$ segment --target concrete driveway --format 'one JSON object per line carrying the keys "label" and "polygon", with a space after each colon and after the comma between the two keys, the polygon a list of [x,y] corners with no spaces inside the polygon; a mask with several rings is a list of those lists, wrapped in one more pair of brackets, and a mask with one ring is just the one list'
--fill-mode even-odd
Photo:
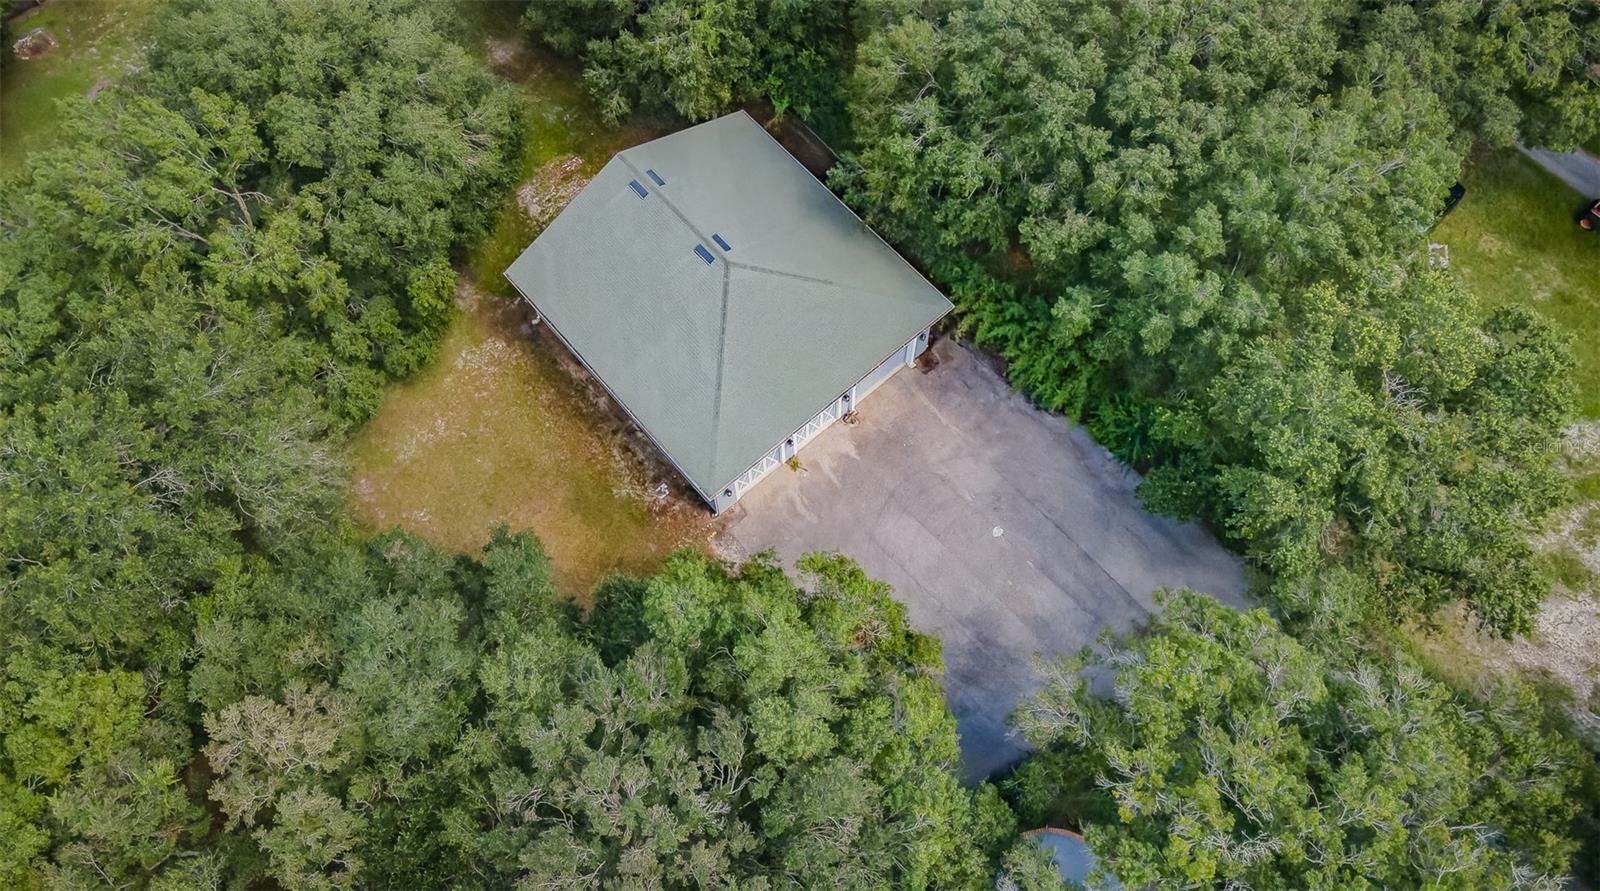
{"label": "concrete driveway", "polygon": [[779,468],[740,501],[722,535],[724,549],[736,557],[773,547],[788,564],[809,550],[839,551],[857,560],[870,575],[891,583],[917,628],[940,635],[948,669],[944,686],[958,722],[965,770],[970,779],[987,776],[1014,763],[1026,750],[1005,724],[1019,698],[1037,687],[1034,654],[1057,656],[1076,652],[1106,627],[1126,632],[1149,614],[1155,589],[1184,585],[1242,606],[1244,582],[1240,563],[1202,529],[1150,515],[1133,494],[1138,480],[1079,428],[1030,406],[980,356],[946,339],[933,347],[940,364],[929,373],[907,368],[861,402],[858,426],[834,425],[800,451],[801,472]]}
{"label": "concrete driveway", "polygon": [[1591,200],[1600,199],[1600,158],[1581,149],[1570,152],[1560,152],[1538,148],[1519,147],[1521,152],[1547,171],[1565,182],[1584,197]]}

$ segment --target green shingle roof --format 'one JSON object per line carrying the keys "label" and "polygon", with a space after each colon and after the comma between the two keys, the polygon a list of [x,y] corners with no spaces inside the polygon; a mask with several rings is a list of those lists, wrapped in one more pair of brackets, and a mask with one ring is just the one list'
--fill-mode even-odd
{"label": "green shingle roof", "polygon": [[[740,111],[618,153],[504,273],[704,496],[713,497],[776,445],[952,307],[945,297],[861,221],[746,114]],[[702,246],[713,262],[696,254]]]}

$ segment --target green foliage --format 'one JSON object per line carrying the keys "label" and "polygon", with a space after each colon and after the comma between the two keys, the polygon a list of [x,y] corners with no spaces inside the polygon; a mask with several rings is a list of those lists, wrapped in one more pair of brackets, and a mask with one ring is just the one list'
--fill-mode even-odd
{"label": "green foliage", "polygon": [[607,665],[615,665],[625,658],[635,644],[647,635],[643,605],[649,586],[647,580],[615,576],[605,580],[595,589],[588,622],[583,626],[588,640]]}
{"label": "green foliage", "polygon": [[1484,623],[1498,629],[1525,629],[1542,595],[1528,542],[1530,522],[1560,503],[1567,490],[1555,467],[1558,435],[1570,410],[1565,383],[1571,367],[1564,345],[1549,328],[1524,311],[1500,310],[1481,326],[1470,322],[1471,300],[1442,277],[1406,278],[1399,287],[1348,301],[1325,286],[1308,290],[1287,308],[1297,339],[1257,341],[1202,394],[1179,403],[1205,436],[1156,434],[1180,458],[1151,472],[1142,490],[1151,505],[1182,515],[1205,517],[1276,574],[1281,590],[1313,576],[1328,562],[1342,563],[1368,575],[1384,607],[1422,614],[1456,597],[1467,599]]}
{"label": "green foliage", "polygon": [[[18,341],[5,357],[8,372],[74,335],[71,316],[106,274],[131,282],[143,276],[180,276],[197,288],[267,311],[284,330],[306,339],[318,392],[341,417],[358,420],[373,411],[383,376],[410,374],[428,357],[452,307],[448,253],[482,230],[514,171],[519,130],[513,95],[456,46],[439,36],[424,4],[184,2],[157,35],[143,89],[77,108],[69,122],[73,149],[43,155],[33,166],[8,230],[17,248]],[[314,63],[302,57],[308,46],[318,51]]]}
{"label": "green foliage", "polygon": [[413,270],[407,283],[407,293],[411,312],[430,330],[442,330],[455,309],[456,276],[454,270],[442,257]]}
{"label": "green foliage", "polygon": [[[448,269],[449,252],[484,231],[514,172],[520,131],[514,94],[457,46],[442,37],[431,5],[366,0],[216,3],[193,0],[165,24],[151,53],[152,92],[175,108],[193,101],[204,111],[199,89],[223,94],[233,102],[231,117],[250,126],[272,155],[244,174],[263,197],[259,225],[272,247],[299,253],[248,265],[250,271],[229,284],[286,296],[282,274],[299,266],[304,295],[288,304],[290,316],[328,341],[339,364],[363,363],[393,374],[409,374],[428,358],[453,304]],[[252,240],[238,246],[227,246],[247,258],[261,249]],[[364,393],[355,417],[371,412],[370,398]],[[410,306],[396,305],[403,292]]]}
{"label": "green foliage", "polygon": [[1002,862],[1002,875],[998,887],[1004,891],[1064,891],[1068,886],[1062,879],[1059,868],[1050,852],[1042,845],[1030,840],[1019,840],[1006,854]]}
{"label": "green foliage", "polygon": [[174,757],[184,750],[180,730],[161,720],[148,720],[144,713],[148,692],[143,678],[134,672],[87,670],[57,656],[48,666],[20,649],[8,656],[0,699],[0,766],[0,878],[8,887],[25,887],[42,877],[28,866],[54,845],[54,858],[41,875],[53,884],[70,885],[101,881],[132,881],[161,867],[203,832],[202,816],[178,782]]}
{"label": "green foliage", "polygon": [[586,79],[608,118],[620,121],[646,96],[692,120],[704,120],[729,108],[736,90],[748,89],[745,81],[754,61],[754,47],[748,29],[754,20],[754,4],[748,0],[734,0],[724,3],[702,3],[697,0],[668,0],[653,4],[636,18],[638,33],[625,29],[611,39],[591,42],[586,52]]}
{"label": "green foliage", "polygon": [[1026,797],[1047,802],[1059,789],[1046,784],[1077,760],[1090,764],[1114,817],[1097,816],[1086,834],[1104,865],[1127,885],[1242,884],[1263,888],[1404,887],[1456,888],[1557,887],[1577,846],[1573,833],[1583,751],[1541,728],[1538,708],[1527,690],[1501,690],[1494,704],[1465,702],[1402,658],[1379,662],[1349,651],[1342,657],[1321,656],[1283,633],[1265,611],[1235,612],[1201,595],[1173,594],[1144,637],[1108,641],[1100,659],[1115,672],[1115,698],[1095,697],[1073,661],[1054,666],[1045,690],[1020,708],[1016,721],[1028,740],[1047,749],[1037,760],[1048,766],[1018,775]]}
{"label": "green foliage", "polygon": [[[749,562],[736,574],[695,554],[679,554],[655,579],[610,581],[587,621],[559,603],[538,543],[501,531],[479,559],[451,561],[414,538],[392,534],[253,581],[213,600],[201,629],[195,692],[204,708],[213,801],[260,845],[267,875],[288,887],[323,887],[417,881],[448,886],[473,873],[532,883],[587,881],[738,886],[790,884],[793,876],[835,875],[843,885],[980,886],[993,874],[991,855],[1016,829],[992,789],[974,796],[957,783],[955,726],[937,687],[938,646],[906,628],[904,610],[848,560],[818,556],[803,562],[810,584],[803,591],[768,561]],[[240,661],[251,650],[274,655]]]}
{"label": "green foliage", "polygon": [[1086,423],[1087,428],[1097,441],[1107,444],[1124,463],[1141,470],[1149,467],[1156,454],[1156,431],[1162,416],[1161,410],[1152,403],[1142,401],[1126,393],[1116,393],[1098,402]]}
{"label": "green foliage", "polygon": [[571,0],[563,3],[530,3],[524,15],[524,23],[531,34],[557,52],[572,55],[582,52],[591,41],[608,39],[623,30],[645,5],[645,0]]}
{"label": "green foliage", "polygon": [[1443,35],[1452,42],[1457,60],[1455,70],[1436,72],[1459,117],[1487,140],[1500,145],[1519,143],[1569,149],[1600,139],[1600,82],[1593,67],[1600,62],[1600,11],[1591,4],[1574,4],[1551,0],[1528,0],[1492,5],[1437,0],[1418,6],[1425,29],[1415,39],[1426,39],[1425,35]]}
{"label": "green foliage", "polygon": [[[736,570],[686,552],[653,579],[609,579],[587,617],[556,595],[538,542],[501,531],[477,557],[453,557],[404,534],[359,541],[338,520],[344,485],[339,437],[374,410],[386,383],[426,363],[454,312],[453,254],[483,232],[514,177],[522,130],[514,94],[441,33],[434,6],[414,0],[176,0],[139,75],[65,114],[69,148],[40,154],[7,190],[0,255],[0,878],[6,887],[470,887],[510,885],[991,887],[1003,854],[1013,884],[1048,888],[1052,877],[994,788],[963,789],[936,641],[910,630],[904,608],[844,557],[808,556],[797,583],[764,556]],[[1555,0],[1367,6],[1258,0],[1243,5],[1034,3],[586,1],[528,5],[527,26],[558,51],[583,54],[587,83],[613,118],[647,107],[701,119],[758,96],[858,139],[836,183],[952,290],[968,328],[1042,405],[1082,417],[1146,478],[1150,504],[1213,524],[1271,572],[1278,601],[1304,630],[1344,629],[1360,610],[1420,611],[1461,596],[1494,628],[1523,628],[1537,596],[1525,534],[1563,493],[1547,462],[1568,406],[1565,346],[1526,312],[1477,318],[1469,295],[1400,261],[1433,216],[1469,136],[1577,141],[1594,135],[1593,15]],[[1044,751],[1007,785],[1026,820],[1086,823],[1124,878],[1288,885],[1494,885],[1558,872],[1569,853],[1573,752],[1538,728],[1521,700],[1479,712],[1410,669],[1305,651],[1264,619],[1181,598],[1150,637],[1113,646],[1124,698],[1103,702],[1063,676],[1021,719]]]}
{"label": "green foliage", "polygon": [[517,766],[491,776],[497,799],[529,802],[496,829],[508,855],[535,883],[580,874],[604,882],[761,886],[786,884],[801,876],[824,876],[841,885],[980,886],[993,873],[982,849],[1007,835],[957,783],[954,725],[937,688],[938,647],[907,629],[903,609],[847,560],[818,556],[802,562],[811,586],[802,592],[770,562],[748,562],[737,574],[685,552],[645,586],[613,582],[587,625],[605,628],[610,660],[577,642],[559,647],[560,663],[549,656],[551,632],[505,640],[485,671],[490,723]]}
{"label": "green foliage", "polygon": [[[226,639],[210,618],[240,598],[279,587],[280,567],[338,547],[343,462],[330,438],[372,410],[385,377],[410,372],[425,358],[454,305],[449,253],[480,228],[513,169],[518,135],[510,93],[438,32],[422,3],[186,3],[164,24],[143,75],[66,114],[70,148],[37,154],[9,190],[0,235],[0,584],[0,885],[188,885],[244,869],[251,859],[205,853],[204,779],[192,776],[200,700],[220,716],[278,701],[291,683],[321,689],[282,666],[285,658],[316,658],[302,629],[260,626],[263,639]],[[372,706],[350,730],[400,761],[459,730],[468,703],[458,684],[475,666],[460,659],[448,630],[460,603],[437,604],[416,600],[352,605],[323,647],[348,646],[346,683],[330,694],[348,710]],[[260,858],[284,885],[321,886],[355,872],[347,855],[361,826],[330,793],[345,777],[296,778],[231,736],[240,759],[214,788],[242,824],[260,815]],[[230,668],[194,658],[209,643],[241,660]],[[265,735],[272,713],[253,724],[236,714],[233,729]],[[411,661],[390,663],[378,643],[403,648]],[[328,606],[298,600],[308,619]]]}
{"label": "green foliage", "polygon": [[851,3],[814,3],[798,0],[732,0],[712,4],[698,0],[583,0],[573,3],[530,3],[525,20],[531,34],[559,52],[583,56],[586,81],[607,117],[618,121],[636,109],[669,110],[694,121],[721,115],[746,98],[767,97],[781,113],[789,108],[836,128],[842,125],[842,101],[838,87]]}
{"label": "green foliage", "polygon": [[234,825],[250,829],[270,857],[272,878],[290,888],[345,887],[360,868],[360,860],[351,854],[358,819],[319,786],[348,760],[354,748],[346,737],[351,708],[325,688],[297,687],[285,689],[282,703],[252,695],[206,718],[205,728],[209,741],[204,753],[217,778],[209,793]]}

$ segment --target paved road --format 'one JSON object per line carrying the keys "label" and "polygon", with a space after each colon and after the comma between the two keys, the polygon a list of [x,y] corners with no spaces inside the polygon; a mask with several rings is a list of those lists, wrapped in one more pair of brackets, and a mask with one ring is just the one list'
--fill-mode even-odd
{"label": "paved road", "polygon": [[1153,609],[1152,593],[1159,587],[1188,586],[1242,605],[1242,566],[1201,528],[1152,516],[1140,507],[1133,493],[1137,480],[1078,427],[1029,406],[975,353],[946,340],[934,346],[941,364],[929,374],[905,369],[862,402],[859,426],[835,425],[801,450],[802,473],[780,468],[740,501],[723,536],[725,549],[735,556],[773,547],[787,563],[810,550],[839,550],[860,562],[870,575],[891,582],[917,627],[942,636],[947,665],[946,690],[957,720],[968,778],[988,776],[1018,760],[1025,750],[1005,721],[1020,697],[1037,686],[1034,654],[1066,655],[1092,642],[1102,627],[1130,630]]}
{"label": "paved road", "polygon": [[1550,173],[1561,179],[1585,197],[1591,199],[1600,199],[1600,158],[1582,150],[1571,152],[1557,152],[1546,149],[1532,149],[1518,146],[1521,152]]}

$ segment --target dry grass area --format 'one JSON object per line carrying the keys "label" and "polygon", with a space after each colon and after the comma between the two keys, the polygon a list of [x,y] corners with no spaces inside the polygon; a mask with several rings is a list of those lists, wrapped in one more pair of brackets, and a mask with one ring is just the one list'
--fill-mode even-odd
{"label": "dry grass area", "polygon": [[351,509],[362,523],[377,530],[399,526],[456,551],[480,548],[496,524],[535,531],[547,548],[562,592],[584,602],[595,583],[610,573],[650,573],[673,549],[704,546],[714,527],[707,511],[678,494],[663,500],[650,497],[667,475],[643,461],[626,427],[592,386],[577,376],[557,344],[529,330],[524,309],[464,284],[459,296],[462,311],[433,366],[413,380],[390,389],[381,412],[355,439]]}
{"label": "dry grass area", "polygon": [[1456,684],[1490,695],[1502,677],[1516,677],[1533,683],[1541,689],[1547,702],[1567,714],[1576,729],[1594,745],[1600,746],[1600,645],[1600,599],[1558,591],[1543,602],[1532,632],[1509,641],[1479,632],[1461,609],[1441,617],[1438,627],[1427,633],[1415,632],[1412,637],[1425,657]]}
{"label": "dry grass area", "polygon": [[562,592],[584,603],[596,583],[612,573],[649,574],[677,547],[706,547],[716,524],[695,497],[679,490],[659,498],[661,487],[681,484],[554,337],[529,325],[530,315],[500,274],[614,152],[676,128],[676,121],[637,118],[618,128],[597,116],[575,65],[537,50],[521,37],[520,3],[464,3],[455,22],[465,43],[518,88],[525,104],[526,135],[520,187],[506,195],[495,227],[467,256],[457,299],[461,310],[432,366],[414,379],[391,388],[379,415],[355,437],[351,508],[358,521],[375,530],[400,526],[451,550],[470,551],[480,547],[497,524],[534,531],[545,545]]}

